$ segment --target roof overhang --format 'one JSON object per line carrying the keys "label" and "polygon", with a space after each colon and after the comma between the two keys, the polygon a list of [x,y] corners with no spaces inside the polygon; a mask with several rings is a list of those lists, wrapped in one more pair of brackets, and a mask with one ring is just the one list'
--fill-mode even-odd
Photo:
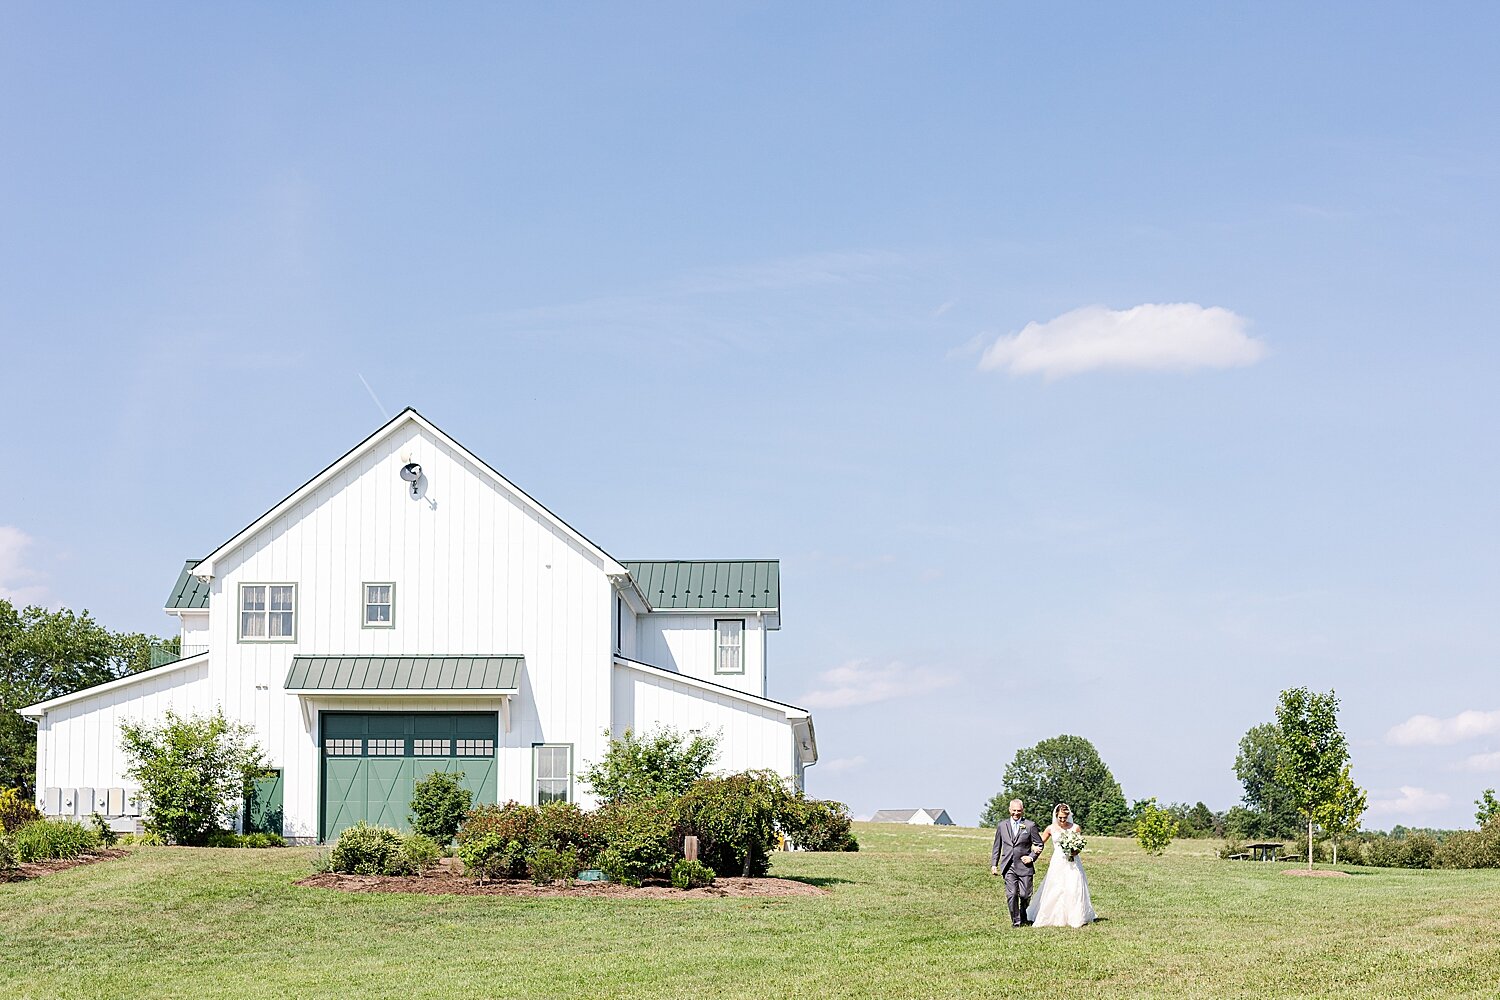
{"label": "roof overhang", "polygon": [[161,666],[129,675],[62,695],[55,698],[19,709],[19,714],[25,717],[39,719],[51,710],[82,699],[133,685],[146,680],[152,680],[188,667],[206,663],[210,652],[205,651]]}
{"label": "roof overhang", "polygon": [[408,407],[355,446],[260,517],[212,551],[192,569],[192,575],[202,582],[212,581],[216,573],[216,564],[319,488],[335,478],[367,452],[400,428],[409,424],[417,425],[450,447],[480,470],[498,486],[557,529],[598,561],[605,573],[612,576],[629,572],[617,560],[550,511],[412,408]]}

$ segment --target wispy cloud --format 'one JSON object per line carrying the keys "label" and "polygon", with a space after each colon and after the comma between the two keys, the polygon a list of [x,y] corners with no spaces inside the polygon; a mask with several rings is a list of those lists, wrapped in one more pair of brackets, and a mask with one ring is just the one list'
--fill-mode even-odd
{"label": "wispy cloud", "polygon": [[1372,799],[1369,805],[1370,813],[1398,816],[1411,816],[1431,813],[1445,808],[1451,800],[1447,794],[1438,792],[1431,792],[1419,787],[1401,786],[1396,794]]}
{"label": "wispy cloud", "polygon": [[25,553],[33,544],[32,538],[18,528],[8,525],[0,525],[0,597],[17,605],[40,604],[45,603],[48,593],[45,587],[35,582],[37,574],[26,565]]}
{"label": "wispy cloud", "polygon": [[836,774],[860,768],[866,763],[866,758],[861,755],[857,756],[827,760],[820,760],[817,765],[820,771]]}
{"label": "wispy cloud", "polygon": [[1116,369],[1139,370],[1181,370],[1236,367],[1254,364],[1266,354],[1264,344],[1246,334],[1247,320],[1227,309],[1188,303],[1168,304],[1145,304],[1119,311],[1102,306],[1082,307],[1044,322],[1029,322],[1020,332],[998,338],[983,354],[978,366],[983,370],[1003,370],[1015,375],[1040,374],[1050,380],[1093,370]]}
{"label": "wispy cloud", "polygon": [[1472,772],[1483,773],[1500,771],[1500,752],[1489,752],[1491,753],[1474,754],[1467,757],[1460,766],[1461,770]]}
{"label": "wispy cloud", "polygon": [[872,704],[901,697],[919,696],[952,684],[957,678],[944,672],[925,667],[911,666],[898,662],[878,664],[868,660],[854,660],[821,673],[817,679],[818,687],[801,695],[797,700],[800,704],[813,708],[841,708]]}
{"label": "wispy cloud", "polygon": [[1466,740],[1500,733],[1500,711],[1467,710],[1451,717],[1443,718],[1418,714],[1391,728],[1385,738],[1387,743],[1398,746],[1435,746],[1450,745]]}

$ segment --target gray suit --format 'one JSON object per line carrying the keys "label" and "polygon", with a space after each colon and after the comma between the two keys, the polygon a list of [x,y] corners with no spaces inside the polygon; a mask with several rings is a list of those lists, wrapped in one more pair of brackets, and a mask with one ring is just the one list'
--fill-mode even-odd
{"label": "gray suit", "polygon": [[1026,864],[1021,859],[1029,855],[1034,862],[1042,852],[1044,844],[1041,834],[1035,823],[1028,819],[1020,819],[1018,831],[1013,833],[1011,817],[1005,816],[997,824],[992,853],[992,867],[998,867],[1003,877],[1013,925],[1020,925],[1024,918],[1033,889],[1034,864]]}

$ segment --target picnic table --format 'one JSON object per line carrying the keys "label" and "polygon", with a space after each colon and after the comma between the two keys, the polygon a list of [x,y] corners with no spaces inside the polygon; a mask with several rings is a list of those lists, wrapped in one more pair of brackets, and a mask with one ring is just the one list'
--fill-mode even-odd
{"label": "picnic table", "polygon": [[1283,848],[1284,844],[1280,842],[1275,843],[1259,843],[1244,845],[1245,850],[1249,852],[1250,860],[1261,861],[1277,861],[1277,852]]}

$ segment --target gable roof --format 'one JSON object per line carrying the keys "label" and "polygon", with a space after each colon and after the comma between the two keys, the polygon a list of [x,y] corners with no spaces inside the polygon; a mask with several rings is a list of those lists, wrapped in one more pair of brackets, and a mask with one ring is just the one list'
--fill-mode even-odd
{"label": "gable roof", "polygon": [[186,561],[177,581],[164,607],[166,611],[206,609],[208,606],[210,587],[191,573],[201,560],[191,559]]}
{"label": "gable roof", "polygon": [[888,822],[907,823],[918,810],[912,809],[882,809],[875,812],[871,818],[870,822]]}
{"label": "gable roof", "polygon": [[625,565],[653,610],[779,610],[779,560],[658,560],[653,561],[627,561]]}
{"label": "gable roof", "polygon": [[600,561],[607,574],[616,575],[628,572],[612,556],[550,511],[412,408],[407,407],[311,479],[203,558],[196,567],[200,576],[212,577],[215,563],[235,550],[314,491],[329,481],[399,428],[407,424],[415,424],[430,433],[476,466],[497,485]]}

